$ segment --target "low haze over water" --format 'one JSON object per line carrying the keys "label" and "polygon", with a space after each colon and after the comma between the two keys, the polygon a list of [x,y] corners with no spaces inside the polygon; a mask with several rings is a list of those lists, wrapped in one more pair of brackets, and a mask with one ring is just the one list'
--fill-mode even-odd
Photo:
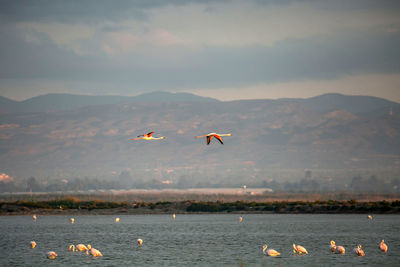
{"label": "low haze over water", "polygon": [[[36,222],[29,216],[0,216],[0,266],[41,266],[45,265],[68,266],[88,265],[105,266],[132,266],[136,265],[149,266],[186,266],[190,265],[227,266],[293,266],[297,265],[306,266],[394,266],[400,262],[400,227],[398,215],[374,215],[370,221],[365,214],[357,215],[243,215],[243,221],[239,222],[239,214],[219,215],[183,215],[177,214],[176,219],[172,220],[172,215],[148,215],[120,216],[120,222],[115,222],[116,216],[75,216],[75,223],[71,225],[70,216],[39,216]],[[101,251],[104,256],[100,258],[93,258],[82,252],[68,252],[68,245],[81,243],[90,244]],[[330,252],[329,245],[330,239],[346,248],[346,255],[337,255]],[[263,243],[278,251],[282,254],[275,258],[264,256],[262,252]],[[310,254],[302,256],[293,256],[292,243],[304,246]],[[357,244],[362,244],[366,257],[357,257],[352,250]],[[383,238],[390,248],[386,254],[379,250],[379,243]],[[54,251],[59,255],[53,260],[46,259],[45,253],[50,250]],[[35,240],[37,244],[35,249],[30,248],[30,240]],[[143,239],[143,246],[137,247],[137,238]]]}

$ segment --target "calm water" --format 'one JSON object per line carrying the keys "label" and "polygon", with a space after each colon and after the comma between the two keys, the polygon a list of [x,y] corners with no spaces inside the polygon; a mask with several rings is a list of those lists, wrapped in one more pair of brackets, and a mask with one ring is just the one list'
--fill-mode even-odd
{"label": "calm water", "polygon": [[[142,215],[120,216],[120,223],[115,223],[115,216],[75,216],[75,224],[71,224],[69,220],[70,216],[39,216],[37,222],[33,221],[31,216],[0,216],[0,266],[80,266],[84,265],[105,266],[187,266],[191,265],[220,266],[342,266],[368,265],[373,266],[400,266],[400,215],[375,215],[373,220],[368,220],[366,215],[244,215],[242,223],[238,222],[239,215],[178,215],[174,221],[170,215]],[[90,244],[101,251],[105,257],[95,259],[83,253],[68,253],[69,244]],[[329,243],[332,239],[346,248],[346,255],[330,254]],[[261,248],[264,243],[281,252],[281,256],[276,258],[263,256]],[[293,256],[292,243],[300,244],[307,248],[309,255],[301,256]],[[362,244],[366,257],[356,257],[352,250],[358,243]],[[387,254],[380,252],[378,246],[382,238],[390,246]],[[44,254],[53,249],[59,256],[54,260],[48,260]],[[144,240],[143,246],[137,247],[136,241],[139,237]],[[34,240],[38,243],[35,249],[30,248],[30,240]]]}

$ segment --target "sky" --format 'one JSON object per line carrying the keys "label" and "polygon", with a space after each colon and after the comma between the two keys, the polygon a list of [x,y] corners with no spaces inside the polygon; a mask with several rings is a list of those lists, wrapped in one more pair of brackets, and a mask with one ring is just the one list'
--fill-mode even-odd
{"label": "sky", "polygon": [[39,95],[51,93],[64,93],[94,95],[122,95],[131,96],[154,91],[187,92],[224,100],[299,97],[305,98],[327,93],[339,93],[357,95],[372,95],[400,102],[400,1],[378,0],[296,1],[284,0],[216,1],[148,0],[144,1],[128,0],[111,1],[103,0],[44,0],[28,1],[0,0],[0,95],[16,100],[23,100]]}

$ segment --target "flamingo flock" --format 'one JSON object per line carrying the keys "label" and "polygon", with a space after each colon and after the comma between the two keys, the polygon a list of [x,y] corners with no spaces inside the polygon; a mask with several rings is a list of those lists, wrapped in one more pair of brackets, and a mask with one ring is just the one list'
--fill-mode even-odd
{"label": "flamingo flock", "polygon": [[[87,255],[91,255],[93,257],[103,257],[103,254],[98,249],[94,248],[89,244],[87,246],[81,243],[75,245],[73,244],[69,245],[68,250],[70,252],[83,252]],[[271,257],[277,257],[281,255],[281,253],[274,249],[268,247],[267,243],[262,246],[262,251],[263,255]],[[344,255],[345,253],[345,248],[342,246],[338,246],[334,240],[331,240],[329,248],[332,253]],[[293,243],[293,253],[300,256],[309,254],[307,250],[304,246]],[[353,251],[357,256],[361,257],[365,256],[365,252],[363,250],[360,244],[353,249]],[[379,245],[379,249],[386,254],[388,250],[388,246],[383,239]],[[45,254],[47,258],[53,260],[59,255],[53,251],[49,251]],[[139,238],[137,240],[137,247],[143,246],[143,239]],[[38,244],[34,241],[30,241],[30,245],[33,250]],[[176,217],[176,214],[172,214],[173,221]],[[239,217],[239,223],[243,220],[242,216]]]}
{"label": "flamingo flock", "polygon": [[[94,248],[89,244],[86,246],[82,244],[75,245],[71,244],[68,249],[69,252],[82,252],[86,251],[86,255],[91,255],[94,257],[102,257],[103,255],[99,250]],[[272,257],[276,257],[282,254],[274,249],[268,248],[267,244],[262,245],[262,251],[264,255]],[[336,246],[335,241],[332,240],[330,243],[330,248],[331,252],[338,254],[345,254],[345,250],[343,246]],[[305,254],[309,254],[305,247],[298,245],[293,244],[293,250],[294,254],[302,255]],[[364,252],[361,245],[357,245],[357,247],[352,251],[358,256],[365,256]],[[59,255],[53,251],[47,251],[46,255],[48,259],[54,259]],[[388,248],[387,244],[384,243],[384,239],[380,244],[380,250],[386,253]],[[138,246],[141,246],[143,244],[143,240],[139,238],[137,241]],[[31,241],[31,247],[35,249],[36,241]]]}
{"label": "flamingo flock", "polygon": [[89,255],[89,254],[93,256],[94,257],[99,257],[103,256],[101,252],[98,250],[94,248],[93,249],[89,243],[86,247],[84,244],[79,244],[75,246],[76,245],[71,244],[68,249],[69,252],[82,252],[86,251],[86,254]]}

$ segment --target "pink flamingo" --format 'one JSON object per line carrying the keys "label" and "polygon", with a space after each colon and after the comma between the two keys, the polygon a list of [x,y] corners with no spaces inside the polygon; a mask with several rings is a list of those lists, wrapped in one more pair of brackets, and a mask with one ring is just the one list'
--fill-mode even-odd
{"label": "pink flamingo", "polygon": [[155,138],[151,135],[155,132],[149,132],[149,133],[137,136],[137,138],[132,138],[132,140],[142,140],[140,139],[147,140],[161,140],[166,138],[164,136]]}
{"label": "pink flamingo", "polygon": [[223,144],[223,141],[221,137],[224,136],[232,136],[232,134],[231,133],[227,134],[220,134],[214,133],[210,133],[205,135],[199,136],[195,136],[195,138],[199,138],[206,137],[207,143],[207,145],[209,145],[213,136],[214,137],[222,144]]}

